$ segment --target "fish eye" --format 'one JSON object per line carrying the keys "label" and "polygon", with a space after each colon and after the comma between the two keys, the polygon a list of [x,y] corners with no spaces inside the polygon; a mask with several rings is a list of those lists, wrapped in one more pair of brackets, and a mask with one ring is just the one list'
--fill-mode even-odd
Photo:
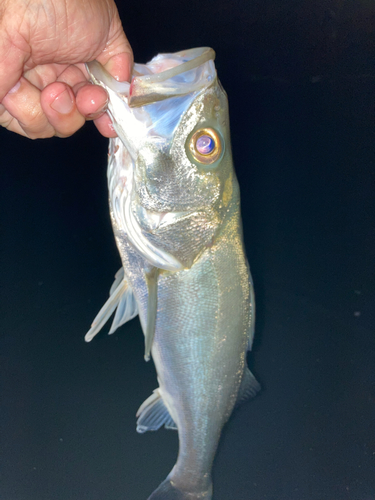
{"label": "fish eye", "polygon": [[221,140],[217,132],[211,128],[203,128],[196,131],[192,136],[189,142],[189,149],[195,160],[202,164],[209,165],[215,162],[220,156],[222,152],[222,147]]}

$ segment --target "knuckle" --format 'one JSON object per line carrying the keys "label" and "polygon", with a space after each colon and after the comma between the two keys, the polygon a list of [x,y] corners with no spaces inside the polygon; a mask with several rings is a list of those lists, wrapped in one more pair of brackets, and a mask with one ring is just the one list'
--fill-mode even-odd
{"label": "knuckle", "polygon": [[44,128],[45,124],[47,123],[47,119],[39,103],[34,104],[36,105],[29,104],[25,110],[26,111],[25,116],[25,125],[29,128],[37,130],[39,128]]}
{"label": "knuckle", "polygon": [[28,137],[32,139],[41,138],[48,138],[54,136],[54,129],[48,121],[39,104],[34,106],[29,105],[26,113],[22,121],[21,125],[25,132]]}

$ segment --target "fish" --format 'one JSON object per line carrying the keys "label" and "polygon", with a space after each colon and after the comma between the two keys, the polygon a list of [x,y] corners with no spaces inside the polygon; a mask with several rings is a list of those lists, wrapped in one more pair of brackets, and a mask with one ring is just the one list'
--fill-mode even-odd
{"label": "fish", "polygon": [[158,386],[140,407],[136,415],[138,432],[154,431],[163,426],[178,432],[179,448],[177,460],[172,470],[148,500],[211,500],[213,492],[211,470],[222,429],[236,406],[257,394],[261,387],[248,367],[246,358],[254,337],[255,305],[253,283],[244,247],[240,207],[240,191],[232,160],[227,96],[218,79],[214,62],[215,52],[212,48],[203,47],[172,53],[159,54],[146,64],[135,64],[131,82],[118,82],[95,60],[86,64],[92,82],[105,88],[109,95],[108,112],[118,137],[110,139],[107,171],[111,222],[122,265],[110,290],[109,298],[97,315],[84,340],[91,341],[115,312],[109,333],[113,334],[120,326],[138,315],[145,338],[145,360],[152,358],[156,369]]}

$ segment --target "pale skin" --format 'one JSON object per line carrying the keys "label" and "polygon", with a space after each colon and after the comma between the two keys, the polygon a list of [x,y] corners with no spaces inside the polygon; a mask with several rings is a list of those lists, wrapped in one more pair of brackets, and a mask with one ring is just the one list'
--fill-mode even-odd
{"label": "pale skin", "polygon": [[132,51],[122,27],[114,0],[0,0],[0,125],[12,131],[32,139],[56,136],[67,137],[73,134],[89,119],[94,120],[99,131],[106,137],[117,136],[109,119],[105,112],[108,97],[105,90],[88,82],[84,62],[98,59],[118,81],[129,81],[133,59]]}

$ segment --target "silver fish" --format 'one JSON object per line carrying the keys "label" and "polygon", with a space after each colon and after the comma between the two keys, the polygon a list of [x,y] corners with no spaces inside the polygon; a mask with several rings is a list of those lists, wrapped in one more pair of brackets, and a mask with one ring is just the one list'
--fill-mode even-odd
{"label": "silver fish", "polygon": [[215,52],[208,48],[198,48],[171,54],[160,54],[145,65],[135,64],[131,84],[116,82],[96,60],[86,65],[92,82],[105,88],[109,95],[108,111],[118,135],[109,145],[108,182],[111,220],[123,266],[117,274],[108,300],[95,319],[85,339],[90,342],[116,310],[110,333],[138,314],[145,337],[145,359],[152,357],[156,368],[159,386],[137,411],[137,431],[141,433],[162,427],[178,430],[179,450],[177,462],[165,480],[150,496],[149,500],[212,499],[211,468],[223,426],[230,416],[235,405],[255,395],[260,387],[246,365],[246,355],[253,341],[255,310],[253,286],[242,240],[239,187],[232,164],[227,97],[217,78],[214,62]]}

